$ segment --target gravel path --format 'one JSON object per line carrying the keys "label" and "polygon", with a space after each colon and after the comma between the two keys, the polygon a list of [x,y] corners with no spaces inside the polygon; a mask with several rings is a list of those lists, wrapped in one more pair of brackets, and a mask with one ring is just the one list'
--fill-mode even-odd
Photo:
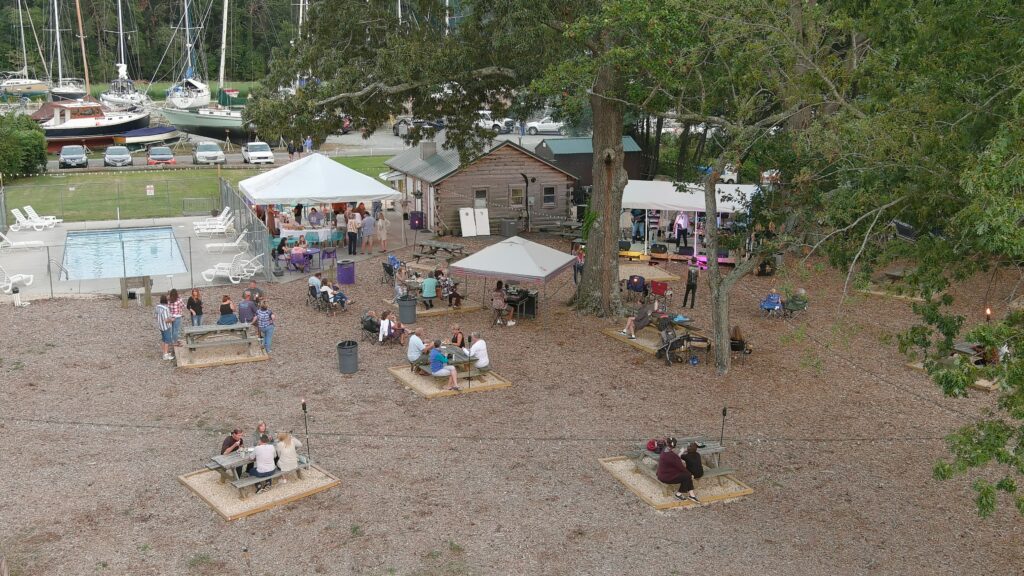
{"label": "gravel path", "polygon": [[[549,287],[540,320],[497,329],[487,326],[489,311],[423,320],[429,336],[444,336],[453,320],[468,330],[483,329],[496,370],[515,383],[511,389],[427,401],[400,386],[385,369],[402,361],[405,350],[360,344],[360,373],[343,377],[336,370],[334,343],[359,337],[356,320],[364,305],[380,309],[379,261],[359,262],[352,295],[359,310],[330,318],[305,307],[305,280],[266,287],[279,320],[272,361],[198,370],[177,370],[161,360],[150,311],[107,300],[36,301],[26,309],[0,308],[0,432],[4,434],[6,483],[0,494],[0,546],[17,574],[438,574],[685,574],[702,564],[724,574],[1020,574],[1024,563],[1024,523],[1007,504],[986,521],[976,517],[968,478],[939,483],[931,478],[931,467],[945,452],[942,436],[993,406],[993,397],[979,392],[964,400],[948,399],[894,349],[893,336],[913,320],[907,304],[894,299],[854,297],[837,323],[841,274],[809,270],[791,281],[810,290],[812,310],[795,321],[763,320],[755,308],[761,295],[786,279],[747,277],[734,291],[732,314],[757,350],[723,378],[707,365],[671,367],[598,332],[617,321],[578,316],[562,304],[571,290],[571,274]],[[177,482],[177,475],[200,468],[231,427],[253,428],[258,419],[303,435],[299,398],[308,398],[312,455],[343,483],[320,495],[228,524]],[[717,435],[722,405],[730,406],[724,460],[756,493],[738,502],[685,511],[654,512],[602,469],[597,459],[624,453],[642,439],[675,430]],[[988,275],[959,287],[971,323],[982,319]],[[710,326],[705,285],[692,315],[700,326]],[[1015,282],[1007,276],[991,287],[992,301],[1004,300]],[[222,293],[240,294],[239,287],[203,290],[210,304]]]}

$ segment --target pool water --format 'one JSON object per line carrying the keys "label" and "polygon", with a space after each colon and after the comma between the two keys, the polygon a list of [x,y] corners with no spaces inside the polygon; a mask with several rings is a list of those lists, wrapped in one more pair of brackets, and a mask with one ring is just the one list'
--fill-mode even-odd
{"label": "pool water", "polygon": [[68,280],[104,279],[139,276],[152,276],[182,273],[187,271],[179,245],[173,234],[173,227],[162,227],[80,231],[68,231],[66,241],[63,265],[68,271]]}

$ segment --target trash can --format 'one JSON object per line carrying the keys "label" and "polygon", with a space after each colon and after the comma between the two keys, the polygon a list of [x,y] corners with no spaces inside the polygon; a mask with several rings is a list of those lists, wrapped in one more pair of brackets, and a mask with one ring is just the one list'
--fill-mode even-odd
{"label": "trash can", "polygon": [[500,235],[506,237],[515,237],[518,233],[518,226],[517,221],[508,219],[501,220],[499,225]]}
{"label": "trash can", "polygon": [[397,300],[399,315],[399,321],[404,324],[414,324],[416,321],[416,315],[417,301],[416,297],[407,294],[402,296]]}
{"label": "trash can", "polygon": [[350,285],[355,284],[355,262],[351,260],[342,260],[337,263],[336,281],[341,285]]}
{"label": "trash can", "polygon": [[339,371],[344,374],[352,374],[358,372],[358,343],[353,340],[339,342],[337,345],[337,354]]}

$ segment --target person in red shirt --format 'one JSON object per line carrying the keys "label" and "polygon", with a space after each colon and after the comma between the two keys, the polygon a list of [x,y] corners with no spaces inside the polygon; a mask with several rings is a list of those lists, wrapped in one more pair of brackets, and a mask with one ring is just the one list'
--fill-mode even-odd
{"label": "person in red shirt", "polygon": [[688,469],[685,462],[674,450],[676,443],[674,438],[670,438],[667,447],[660,453],[656,474],[659,481],[668,484],[680,484],[680,489],[673,495],[678,499],[682,500],[689,499],[695,502],[700,503],[694,491],[693,475]]}

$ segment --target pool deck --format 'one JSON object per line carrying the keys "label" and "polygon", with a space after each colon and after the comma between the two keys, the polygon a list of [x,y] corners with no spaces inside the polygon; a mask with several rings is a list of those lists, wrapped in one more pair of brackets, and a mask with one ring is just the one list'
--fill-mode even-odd
{"label": "pool deck", "polygon": [[[59,263],[63,261],[66,235],[68,231],[164,226],[172,226],[186,267],[186,272],[172,275],[153,276],[154,294],[173,288],[183,289],[230,284],[225,277],[216,278],[214,282],[206,282],[200,273],[218,263],[230,261],[237,252],[210,254],[205,250],[206,243],[231,242],[235,237],[195,237],[192,223],[204,217],[178,217],[170,218],[96,221],[63,223],[50,230],[8,232],[4,234],[14,242],[37,240],[44,241],[45,247],[41,249],[0,249],[0,263],[9,275],[31,274],[35,277],[32,286],[19,286],[23,300],[53,296],[72,296],[120,295],[120,279],[66,280],[54,265],[50,274],[47,266],[49,259]],[[392,231],[399,231],[402,224],[401,213],[386,212]],[[259,282],[274,282],[289,281],[299,277],[296,273],[288,272],[282,278],[257,276]],[[391,233],[388,245],[395,249],[402,247],[401,234]],[[377,256],[343,256],[340,248],[339,256],[357,261]],[[11,296],[0,292],[0,302],[10,301]]]}

